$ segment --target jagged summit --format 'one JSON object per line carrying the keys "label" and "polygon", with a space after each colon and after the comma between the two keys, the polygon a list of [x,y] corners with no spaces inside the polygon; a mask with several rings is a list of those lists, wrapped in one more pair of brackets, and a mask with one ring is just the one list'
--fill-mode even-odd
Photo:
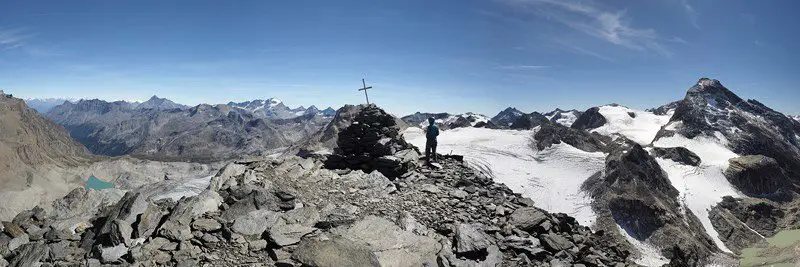
{"label": "jagged summit", "polygon": [[153,95],[150,99],[137,105],[136,104],[136,108],[141,109],[155,109],[159,110],[178,109],[185,109],[189,106],[178,104],[168,99],[164,98],[160,98],[155,95]]}
{"label": "jagged summit", "polygon": [[669,125],[657,135],[657,138],[671,135],[673,131],[689,138],[700,136],[714,136],[720,133],[729,143],[730,149],[740,155],[764,155],[775,159],[788,171],[793,172],[800,182],[800,153],[797,136],[800,136],[800,126],[793,119],[770,108],[755,100],[744,100],[723,86],[719,81],[710,79],[702,79],[689,89],[684,99],[678,105]]}
{"label": "jagged summit", "polygon": [[509,107],[499,113],[491,119],[494,124],[501,127],[507,127],[514,123],[518,119],[525,114],[525,113],[513,107]]}

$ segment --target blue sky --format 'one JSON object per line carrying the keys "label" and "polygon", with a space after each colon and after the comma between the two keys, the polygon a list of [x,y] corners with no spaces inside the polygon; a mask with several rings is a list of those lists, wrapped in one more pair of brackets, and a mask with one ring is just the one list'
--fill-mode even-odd
{"label": "blue sky", "polygon": [[800,99],[798,55],[800,2],[791,0],[752,1],[742,0],[668,0],[582,1],[574,0],[336,1],[1,1],[0,6],[0,88],[21,97],[99,98],[109,100],[145,100],[153,94],[190,105],[278,97],[291,106],[334,106],[365,101],[358,91],[363,76],[374,87],[369,98],[399,116],[416,111],[478,112],[493,115],[509,105],[525,111],[548,111],[557,107],[582,109],[613,102],[637,108],[653,107],[683,98],[686,90],[701,77],[716,78],[743,98],[754,98],[780,111],[800,115]]}

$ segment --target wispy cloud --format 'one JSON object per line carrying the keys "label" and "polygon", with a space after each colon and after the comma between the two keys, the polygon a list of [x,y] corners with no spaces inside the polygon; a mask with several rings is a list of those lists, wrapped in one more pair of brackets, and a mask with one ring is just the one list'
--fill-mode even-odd
{"label": "wispy cloud", "polygon": [[556,41],[557,45],[570,51],[571,52],[578,54],[591,56],[599,59],[611,62],[614,60],[611,58],[589,50],[579,46],[563,41]]}
{"label": "wispy cloud", "polygon": [[690,22],[695,28],[700,29],[700,27],[698,23],[698,14],[694,7],[689,4],[689,0],[679,0],[681,5],[683,8],[690,21]]}
{"label": "wispy cloud", "polygon": [[678,37],[672,37],[674,38],[670,38],[668,41],[672,42],[677,43],[688,45],[690,44],[690,43],[682,38]]}
{"label": "wispy cloud", "polygon": [[25,29],[21,28],[11,29],[6,29],[0,28],[0,49],[4,50],[8,50],[22,47],[26,45],[26,41],[34,36],[33,34],[27,33]]}
{"label": "wispy cloud", "polygon": [[552,66],[540,65],[525,65],[519,64],[521,65],[500,65],[496,66],[497,69],[506,70],[538,70],[550,68]]}
{"label": "wispy cloud", "polygon": [[525,10],[538,16],[564,25],[575,30],[613,44],[640,51],[651,51],[666,56],[670,55],[663,45],[659,43],[660,39],[654,29],[644,28],[637,28],[631,25],[625,10],[613,10],[605,8],[591,2],[571,0],[500,0],[521,10]]}

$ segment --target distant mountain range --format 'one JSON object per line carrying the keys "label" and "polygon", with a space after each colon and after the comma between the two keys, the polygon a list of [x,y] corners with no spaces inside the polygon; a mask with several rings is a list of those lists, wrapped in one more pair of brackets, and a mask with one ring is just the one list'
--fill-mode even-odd
{"label": "distant mountain range", "polygon": [[424,127],[428,125],[427,118],[434,118],[438,126],[443,130],[467,127],[489,128],[496,129],[531,129],[544,123],[548,122],[557,123],[566,126],[571,126],[582,113],[576,110],[569,110],[567,111],[559,109],[543,114],[537,112],[525,113],[512,107],[508,107],[490,119],[485,115],[468,112],[463,114],[437,113],[428,113],[418,112],[400,118],[411,126]]}
{"label": "distant mountain range", "polygon": [[31,99],[25,99],[24,101],[27,106],[37,111],[42,114],[44,114],[54,107],[62,104],[65,102],[74,102],[78,101],[74,99],[56,98],[35,98]]}
{"label": "distant mountain range", "polygon": [[107,156],[132,155],[144,158],[162,160],[208,162],[252,155],[260,155],[304,140],[327,124],[335,113],[332,109],[320,110],[315,107],[289,109],[280,100],[274,99],[213,105],[203,104],[192,107],[179,104],[167,99],[154,96],[142,103],[121,101],[109,102],[101,100],[82,100],[75,102],[66,102],[51,109],[44,115],[69,129],[71,136],[83,144],[93,153]]}
{"label": "distant mountain range", "polygon": [[486,127],[490,120],[484,115],[472,113],[457,114],[441,113],[425,113],[417,112],[417,113],[402,117],[401,120],[410,125],[420,127],[425,127],[429,125],[428,118],[434,118],[437,125],[443,130],[466,127]]}

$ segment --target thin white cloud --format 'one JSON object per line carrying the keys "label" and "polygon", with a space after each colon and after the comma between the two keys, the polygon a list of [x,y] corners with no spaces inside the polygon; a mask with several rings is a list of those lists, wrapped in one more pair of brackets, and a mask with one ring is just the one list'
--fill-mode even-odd
{"label": "thin white cloud", "polygon": [[538,70],[550,68],[552,66],[540,65],[501,65],[497,66],[497,69],[506,70]]}
{"label": "thin white cloud", "polygon": [[698,16],[699,16],[696,10],[689,4],[689,0],[680,0],[680,2],[690,21],[690,22],[695,28],[700,29],[700,27],[698,23]]}
{"label": "thin white cloud", "polygon": [[669,57],[670,53],[659,43],[660,39],[654,29],[633,27],[627,17],[625,10],[612,10],[601,7],[593,2],[570,0],[500,0],[521,10],[525,10],[542,18],[557,22],[575,30],[613,44],[636,50],[655,52]]}
{"label": "thin white cloud", "polygon": [[594,57],[603,60],[611,62],[614,60],[611,58],[589,50],[579,46],[563,41],[557,41],[556,43],[561,47],[565,48],[570,51],[577,54],[586,55]]}
{"label": "thin white cloud", "polygon": [[682,38],[678,37],[674,37],[668,40],[668,41],[676,43],[678,43],[682,44],[689,45],[690,43]]}
{"label": "thin white cloud", "polygon": [[21,28],[13,29],[4,29],[0,28],[0,49],[5,50],[13,49],[22,47],[25,45],[25,41],[29,39],[34,36],[32,34],[28,34],[25,30]]}

